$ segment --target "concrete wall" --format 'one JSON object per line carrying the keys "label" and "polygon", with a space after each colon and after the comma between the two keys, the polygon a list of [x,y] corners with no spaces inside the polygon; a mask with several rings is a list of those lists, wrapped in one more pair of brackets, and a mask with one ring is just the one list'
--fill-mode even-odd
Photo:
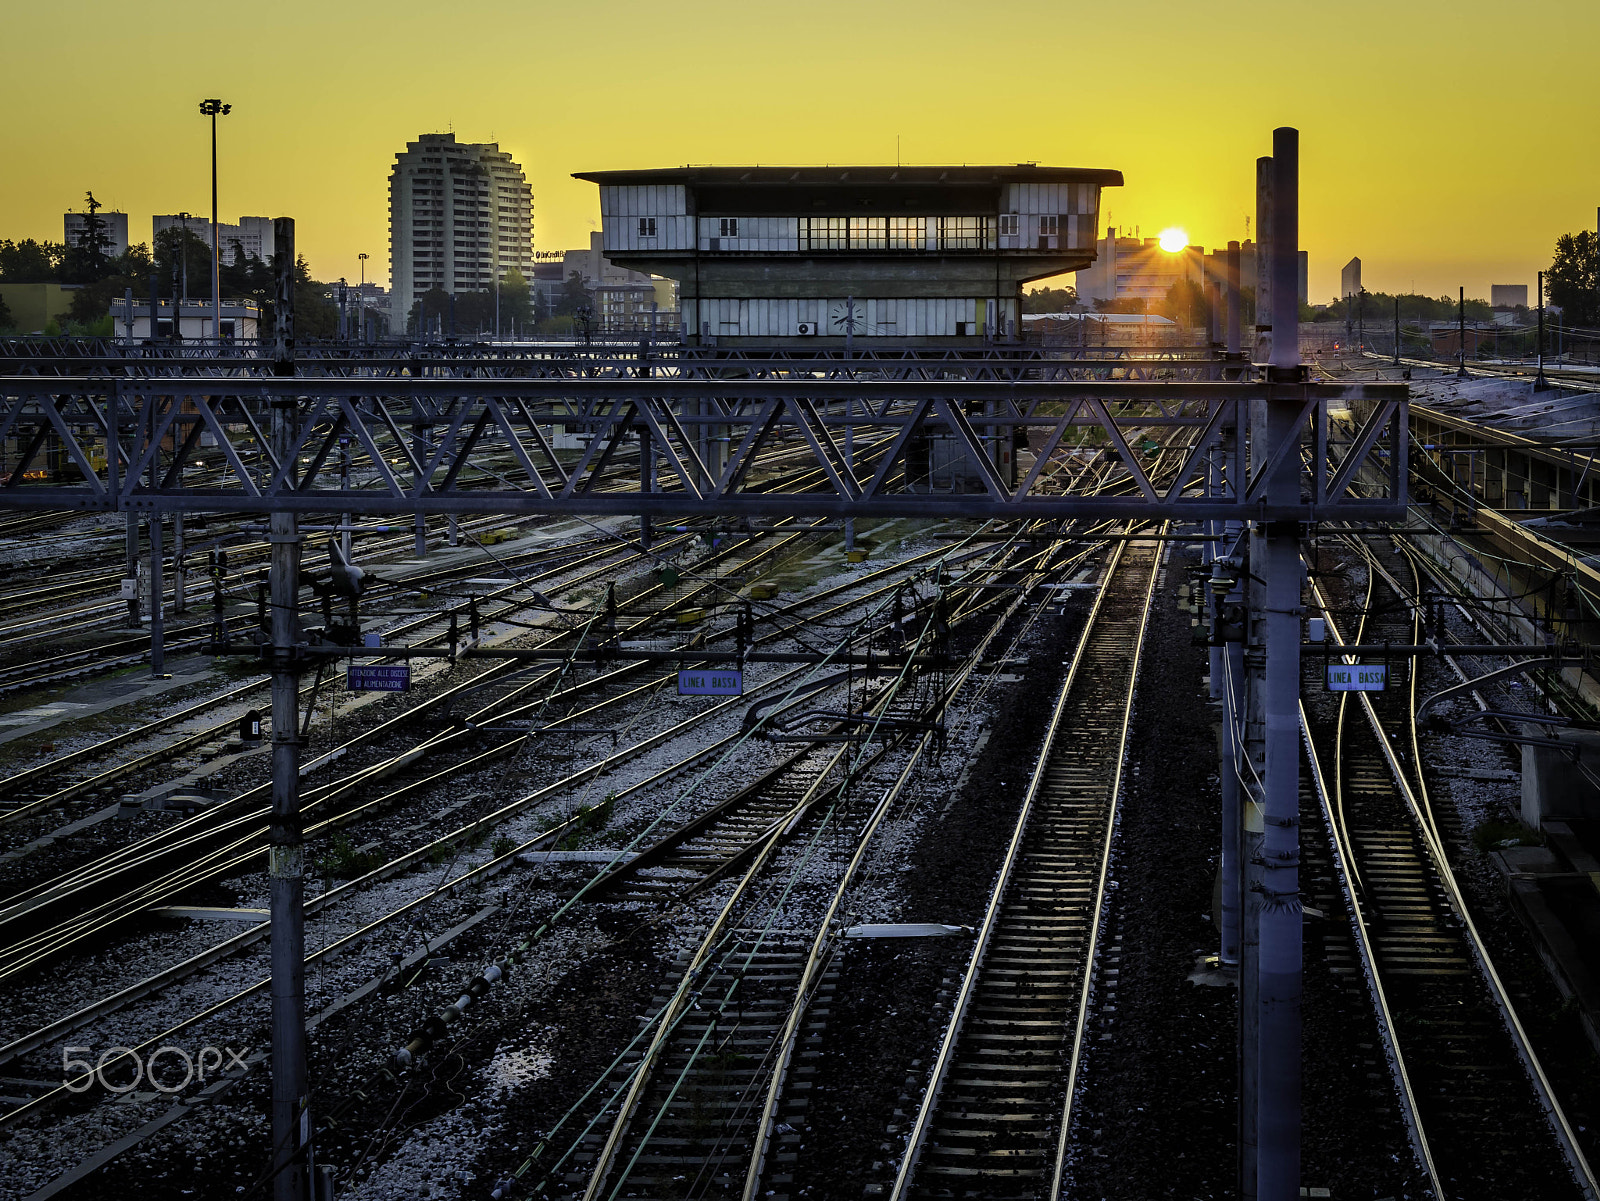
{"label": "concrete wall", "polygon": [[[1560,730],[1558,741],[1550,747],[1522,746],[1522,783],[1521,816],[1524,823],[1537,830],[1547,821],[1592,820],[1600,817],[1600,788],[1583,772],[1583,767],[1600,777],[1600,732]],[[1566,752],[1576,750],[1579,760],[1575,763]],[[1523,733],[1532,733],[1534,728],[1523,726]]]}

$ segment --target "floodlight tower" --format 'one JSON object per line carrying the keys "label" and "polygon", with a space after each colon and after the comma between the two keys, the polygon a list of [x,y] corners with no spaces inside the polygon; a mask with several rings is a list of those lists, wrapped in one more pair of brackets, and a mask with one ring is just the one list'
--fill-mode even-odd
{"label": "floodlight tower", "polygon": [[231,113],[231,105],[214,98],[201,100],[199,107],[201,114],[211,118],[212,197],[213,201],[212,226],[212,246],[213,338],[220,342],[220,264],[218,240],[218,223],[219,217],[217,171],[217,116]]}

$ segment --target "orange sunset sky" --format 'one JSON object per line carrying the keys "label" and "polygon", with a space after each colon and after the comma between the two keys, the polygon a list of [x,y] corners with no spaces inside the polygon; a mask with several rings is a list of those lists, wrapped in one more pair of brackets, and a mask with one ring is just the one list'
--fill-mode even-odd
{"label": "orange sunset sky", "polygon": [[235,106],[221,126],[221,215],[295,216],[300,247],[321,279],[358,275],[357,252],[370,253],[369,275],[387,279],[386,180],[395,152],[420,132],[453,129],[462,140],[500,142],[526,169],[534,189],[536,250],[582,245],[599,218],[594,187],[568,178],[571,171],[700,163],[877,163],[920,163],[1037,162],[1122,169],[1128,186],[1107,193],[1101,220],[1148,235],[1176,225],[1207,247],[1245,234],[1257,155],[1268,153],[1275,124],[1302,130],[1302,245],[1310,251],[1312,299],[1331,299],[1342,263],[1359,254],[1369,289],[1487,295],[1490,283],[1532,283],[1559,233],[1594,227],[1600,198],[1600,4],[1568,0],[1347,3],[1009,2],[964,5],[934,0],[544,3],[284,2],[263,5],[79,3],[12,7],[0,45],[0,238],[62,238],[61,213],[90,189],[108,206],[128,212],[134,241],[148,240],[152,212],[209,212],[209,137],[196,102],[217,95]]}

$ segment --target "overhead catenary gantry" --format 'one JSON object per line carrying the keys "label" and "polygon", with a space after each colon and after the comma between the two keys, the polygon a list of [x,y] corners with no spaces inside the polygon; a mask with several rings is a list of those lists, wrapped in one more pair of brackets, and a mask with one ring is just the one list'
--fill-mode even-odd
{"label": "overhead catenary gantry", "polygon": [[[828,379],[654,379],[474,380],[282,378],[217,382],[175,378],[110,380],[79,376],[0,378],[0,442],[13,443],[0,508],[146,513],[297,511],[365,514],[493,513],[751,517],[783,516],[972,518],[1138,517],[1185,520],[1373,520],[1402,517],[1407,444],[1405,385],[1251,381],[1047,381]],[[1050,467],[1094,452],[1117,456],[1132,477],[1136,495],[1086,496],[1060,491]],[[828,488],[808,491],[756,490],[764,457],[780,449],[823,472]],[[1169,483],[1157,483],[1143,470],[1141,440],[1160,431],[1188,445],[1185,462]],[[1266,478],[1306,452],[1310,457],[1298,497],[1268,496]],[[1249,445],[1250,411],[1263,403],[1289,415],[1269,444]],[[929,442],[943,443],[962,483],[939,478],[928,462]],[[265,432],[275,409],[289,416],[288,454],[277,454]],[[1234,475],[1220,492],[1207,479],[1213,457]],[[556,434],[582,439],[577,453],[557,451]],[[35,481],[49,454],[60,478]],[[1024,468],[1008,452],[1015,448],[1032,457]]]}

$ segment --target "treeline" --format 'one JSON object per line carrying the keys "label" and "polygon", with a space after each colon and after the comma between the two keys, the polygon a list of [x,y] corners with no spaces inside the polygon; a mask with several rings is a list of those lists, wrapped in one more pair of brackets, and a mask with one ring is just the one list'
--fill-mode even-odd
{"label": "treeline", "polygon": [[519,336],[530,333],[561,336],[579,332],[594,318],[593,297],[578,272],[570,272],[559,293],[548,304],[516,268],[510,268],[502,279],[498,299],[498,329],[496,325],[496,296],[494,291],[458,292],[453,295],[441,288],[432,288],[414,301],[406,322],[409,334],[453,336],[461,338]]}
{"label": "treeline", "polygon": [[[1380,292],[1368,292],[1362,296],[1339,300],[1317,313],[1314,319],[1319,322],[1344,321],[1348,315],[1352,322],[1360,318],[1367,324],[1393,325],[1396,295]],[[1458,298],[1446,296],[1435,298],[1412,293],[1398,295],[1401,322],[1408,324],[1439,322],[1457,320],[1460,313]],[[1487,322],[1493,320],[1494,310],[1486,300],[1469,298],[1465,302],[1465,317],[1470,322]]]}
{"label": "treeline", "polygon": [[[51,332],[110,336],[115,332],[113,306],[120,313],[122,300],[130,291],[136,301],[150,299],[152,285],[157,299],[208,299],[211,294],[211,247],[194,232],[175,226],[156,235],[154,249],[144,243],[134,245],[121,255],[111,256],[98,249],[30,239],[21,241],[0,240],[0,283],[59,283],[75,287],[66,324]],[[221,297],[249,301],[262,308],[262,331],[271,329],[276,291],[274,264],[245,253],[238,240],[222,249],[219,275]],[[338,308],[328,295],[331,285],[314,279],[303,255],[295,264],[296,337],[313,339],[334,337],[338,330]],[[0,310],[0,328],[9,328],[10,314]]]}

